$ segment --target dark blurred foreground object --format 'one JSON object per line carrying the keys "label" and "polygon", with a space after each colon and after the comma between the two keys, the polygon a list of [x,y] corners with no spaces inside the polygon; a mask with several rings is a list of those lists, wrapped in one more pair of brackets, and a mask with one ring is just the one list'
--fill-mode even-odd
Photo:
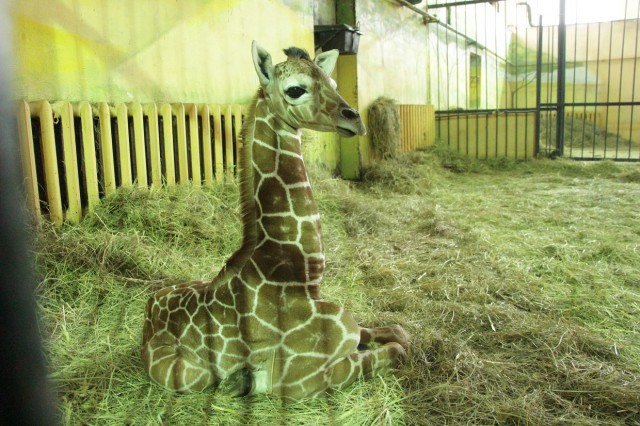
{"label": "dark blurred foreground object", "polygon": [[31,263],[28,255],[26,239],[26,210],[22,206],[23,201],[21,191],[17,136],[15,130],[15,115],[10,90],[11,79],[10,52],[11,43],[10,18],[7,2],[0,1],[0,425],[33,425],[44,426],[57,424],[52,395],[46,377],[46,368],[37,323],[34,296],[34,283]]}

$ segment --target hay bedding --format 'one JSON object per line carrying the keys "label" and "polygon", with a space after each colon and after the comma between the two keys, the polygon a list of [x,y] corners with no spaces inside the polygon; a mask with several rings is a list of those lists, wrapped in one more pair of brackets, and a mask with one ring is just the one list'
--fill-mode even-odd
{"label": "hay bedding", "polygon": [[[326,398],[286,405],[274,398],[232,399],[212,393],[176,396],[149,383],[139,358],[143,308],[149,294],[157,288],[186,279],[211,277],[239,241],[237,187],[230,185],[201,191],[185,188],[154,192],[122,191],[101,204],[95,214],[77,225],[57,229],[45,224],[37,230],[34,244],[39,275],[38,300],[43,334],[53,382],[59,394],[60,415],[64,424],[305,424],[365,425],[376,424],[639,424],[640,341],[637,317],[640,306],[638,187],[636,166],[623,167],[607,163],[584,165],[576,163],[475,163],[442,151],[438,154],[415,154],[384,163],[369,171],[363,183],[349,184],[317,172],[313,180],[323,219],[328,264],[323,297],[343,304],[363,324],[378,325],[397,321],[414,336],[409,360],[396,376],[375,377]],[[441,163],[456,164],[457,174],[441,167]]]}

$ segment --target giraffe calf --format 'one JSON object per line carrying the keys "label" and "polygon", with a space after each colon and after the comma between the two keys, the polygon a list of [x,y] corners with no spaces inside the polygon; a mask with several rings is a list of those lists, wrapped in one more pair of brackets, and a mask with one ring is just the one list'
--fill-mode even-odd
{"label": "giraffe calf", "polygon": [[320,219],[301,151],[301,128],[335,132],[347,137],[364,134],[366,130],[358,112],[347,104],[336,90],[336,84],[330,77],[338,57],[337,50],[321,53],[312,61],[306,51],[296,48],[285,49],[287,60],[274,66],[269,53],[253,42],[252,55],[260,85],[242,129],[239,168],[243,234],[241,247],[232,255],[221,272],[210,282],[190,282],[162,289],[151,297],[146,307],[143,337],[142,358],[152,380],[165,388],[180,392],[201,391],[212,386],[223,392],[238,395],[269,393],[292,399],[311,397],[348,386],[361,376],[397,367],[406,354],[410,336],[399,326],[362,328],[344,308],[320,298],[320,285],[325,265]]}

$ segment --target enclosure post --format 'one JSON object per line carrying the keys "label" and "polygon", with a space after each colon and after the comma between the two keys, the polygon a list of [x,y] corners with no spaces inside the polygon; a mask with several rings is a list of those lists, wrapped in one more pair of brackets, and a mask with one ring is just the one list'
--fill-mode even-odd
{"label": "enclosure post", "polygon": [[[338,84],[343,97],[354,109],[359,110],[357,95],[357,82],[358,78],[357,61],[357,55],[341,55],[338,59],[336,75]],[[360,146],[360,137],[355,136],[351,138],[346,138],[340,137],[340,167],[342,179],[359,179],[361,169]],[[354,26],[357,24],[356,13],[355,0],[343,0],[336,3],[336,22]]]}
{"label": "enclosure post", "polygon": [[565,107],[565,98],[566,54],[566,35],[565,12],[566,0],[560,0],[558,40],[558,59],[557,82],[557,104],[556,147],[558,156],[562,156],[564,152],[564,147]]}
{"label": "enclosure post", "polygon": [[535,140],[534,155],[538,155],[540,151],[540,144],[541,136],[540,132],[541,126],[541,91],[542,61],[543,38],[542,15],[539,16],[538,31],[538,42],[536,58],[536,103],[535,126],[534,135],[535,133]]}

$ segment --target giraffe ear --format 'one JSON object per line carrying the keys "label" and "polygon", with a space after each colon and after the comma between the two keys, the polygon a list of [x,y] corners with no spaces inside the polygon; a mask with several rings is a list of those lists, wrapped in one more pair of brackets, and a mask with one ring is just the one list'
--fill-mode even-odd
{"label": "giraffe ear", "polygon": [[255,68],[262,86],[267,86],[272,79],[273,75],[273,67],[270,54],[264,49],[254,40],[252,43],[252,55]]}
{"label": "giraffe ear", "polygon": [[334,49],[329,51],[321,53],[315,57],[314,62],[319,67],[329,76],[330,76],[334,69],[339,55],[338,49]]}

